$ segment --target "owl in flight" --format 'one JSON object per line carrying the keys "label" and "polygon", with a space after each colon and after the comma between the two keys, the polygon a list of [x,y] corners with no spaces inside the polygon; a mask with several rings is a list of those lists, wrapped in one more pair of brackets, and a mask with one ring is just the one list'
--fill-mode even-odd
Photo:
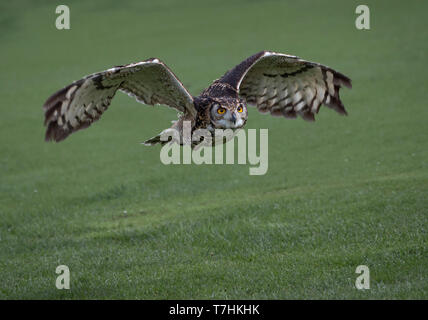
{"label": "owl in flight", "polygon": [[[304,120],[314,121],[322,103],[341,114],[347,114],[339,95],[339,90],[343,85],[351,89],[351,80],[344,75],[324,65],[303,60],[295,56],[267,51],[262,51],[251,56],[224,74],[220,79],[216,80],[197,97],[192,96],[169,68],[158,59],[154,58],[140,62],[111,68],[105,71],[90,75],[69,85],[52,95],[44,105],[46,131],[45,140],[62,141],[72,133],[87,127],[100,118],[107,109],[115,93],[119,90],[135,98],[139,102],[151,105],[166,105],[179,111],[179,119],[168,129],[176,129],[180,134],[182,144],[183,121],[190,121],[192,132],[198,129],[206,129],[213,133],[215,129],[239,129],[245,125],[248,117],[247,104],[256,106],[261,113],[269,113],[274,116],[283,116],[287,118],[296,118],[299,114]],[[145,145],[164,144],[160,134],[146,141]]]}

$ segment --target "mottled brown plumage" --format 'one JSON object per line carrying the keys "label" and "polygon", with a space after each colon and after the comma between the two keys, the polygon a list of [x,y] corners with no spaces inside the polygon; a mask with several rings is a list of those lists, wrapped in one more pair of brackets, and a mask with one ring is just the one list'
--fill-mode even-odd
{"label": "mottled brown plumage", "polygon": [[[154,58],[137,63],[114,67],[105,71],[93,74],[75,82],[52,95],[44,104],[46,132],[45,140],[61,141],[74,132],[87,127],[100,118],[107,109],[115,93],[119,90],[128,94],[144,104],[171,106],[180,112],[179,118],[170,129],[177,129],[181,134],[184,121],[190,121],[192,132],[198,129],[206,129],[213,133],[215,129],[239,129],[245,125],[248,117],[247,104],[256,106],[260,112],[290,118],[301,116],[304,120],[313,121],[322,104],[326,105],[341,114],[347,114],[339,95],[339,90],[343,85],[351,89],[351,80],[342,74],[328,67],[301,59],[295,56],[266,51],[262,51],[248,58],[229,71],[222,77],[214,82],[197,97],[193,97],[165,64]],[[148,145],[160,143],[162,133],[144,142]]]}

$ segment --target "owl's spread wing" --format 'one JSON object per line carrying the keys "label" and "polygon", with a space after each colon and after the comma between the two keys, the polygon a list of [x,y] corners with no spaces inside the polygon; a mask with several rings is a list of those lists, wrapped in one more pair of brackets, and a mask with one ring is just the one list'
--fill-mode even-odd
{"label": "owl's spread wing", "polygon": [[178,79],[167,66],[157,59],[150,59],[137,63],[114,67],[105,71],[93,74],[75,82],[52,95],[44,104],[46,132],[45,141],[54,140],[58,142],[64,139],[70,134],[76,131],[87,127],[100,118],[107,109],[117,90],[123,91],[133,97],[139,102],[152,105],[160,104],[169,106],[181,112],[188,113],[195,115],[196,111],[193,102],[193,98]]}
{"label": "owl's spread wing", "polygon": [[303,60],[295,56],[272,52],[262,51],[250,57],[225,74],[219,81],[231,85],[247,103],[256,105],[259,111],[263,113],[270,113],[275,116],[283,116],[294,119],[299,114],[303,119],[313,121],[322,103],[341,114],[347,114],[339,95],[339,90],[343,85],[351,89],[351,80],[342,74],[324,65]]}

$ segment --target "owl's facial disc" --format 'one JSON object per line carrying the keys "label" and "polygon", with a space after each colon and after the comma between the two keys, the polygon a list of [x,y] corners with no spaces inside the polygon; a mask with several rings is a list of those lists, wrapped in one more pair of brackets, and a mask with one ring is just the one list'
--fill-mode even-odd
{"label": "owl's facial disc", "polygon": [[212,122],[216,128],[223,129],[234,129],[241,128],[245,124],[247,115],[246,108],[243,103],[239,103],[238,105],[234,106],[221,105],[217,102],[212,104],[211,111],[211,118]]}
{"label": "owl's facial disc", "polygon": [[[220,129],[234,129],[242,127],[245,122],[241,119],[241,115],[236,109],[227,105],[222,105],[216,102],[211,106],[211,121],[214,125],[215,128]],[[241,110],[241,114],[242,113],[243,110]]]}

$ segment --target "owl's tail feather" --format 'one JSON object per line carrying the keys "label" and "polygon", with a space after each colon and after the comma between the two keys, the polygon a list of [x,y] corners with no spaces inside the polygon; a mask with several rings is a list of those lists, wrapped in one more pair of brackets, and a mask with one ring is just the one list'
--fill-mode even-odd
{"label": "owl's tail feather", "polygon": [[160,136],[161,136],[160,134],[147,140],[142,143],[143,144],[146,146],[152,146],[157,144],[161,144],[163,145],[167,142],[165,141],[161,141]]}
{"label": "owl's tail feather", "polygon": [[166,141],[161,140],[161,136],[167,132],[167,130],[171,130],[170,129],[166,129],[157,135],[147,140],[142,143],[143,144],[147,146],[152,146],[158,144],[164,145],[165,144],[172,140],[172,138],[173,137],[169,136],[169,139]]}

